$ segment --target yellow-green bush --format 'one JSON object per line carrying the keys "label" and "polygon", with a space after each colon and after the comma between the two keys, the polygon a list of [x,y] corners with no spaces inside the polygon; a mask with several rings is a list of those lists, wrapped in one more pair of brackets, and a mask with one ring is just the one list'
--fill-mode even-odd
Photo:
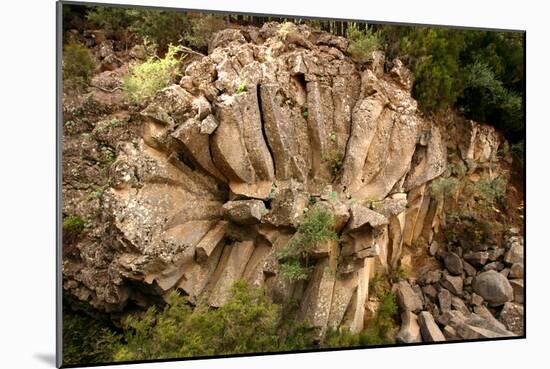
{"label": "yellow-green bush", "polygon": [[171,45],[170,46],[164,58],[152,57],[140,64],[135,65],[131,67],[129,76],[124,79],[123,84],[123,90],[128,100],[133,103],[140,104],[144,102],[147,98],[151,97],[163,88],[168,86],[175,81],[175,78],[181,74],[179,67],[181,59],[177,55],[181,48]]}

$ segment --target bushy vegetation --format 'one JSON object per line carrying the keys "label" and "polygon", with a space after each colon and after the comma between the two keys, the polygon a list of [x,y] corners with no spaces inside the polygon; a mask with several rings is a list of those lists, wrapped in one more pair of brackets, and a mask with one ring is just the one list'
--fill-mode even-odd
{"label": "bushy vegetation", "polygon": [[[332,153],[331,153],[328,159],[328,167],[331,174],[332,179],[333,183],[340,175],[343,167],[343,162],[344,158],[342,154],[343,153],[334,152]],[[336,136],[335,134],[330,136],[331,140],[331,141],[335,142],[336,140]]]}
{"label": "bushy vegetation", "polygon": [[461,30],[429,27],[378,26],[384,38],[386,52],[389,58],[402,57],[415,74],[413,93],[423,109],[429,112],[442,111],[450,107],[455,107],[462,111],[468,118],[484,123],[489,123],[501,130],[514,142],[522,138],[524,127],[523,104],[524,82],[524,64],[523,35],[518,33]]}
{"label": "bushy vegetation", "polygon": [[347,29],[347,37],[349,40],[348,52],[354,60],[361,63],[368,62],[372,56],[372,52],[382,48],[382,41],[380,33],[374,31],[370,28],[366,27],[366,29],[360,30],[357,26],[353,25]]}
{"label": "bushy vegetation", "polygon": [[63,49],[63,61],[62,65],[63,75],[63,81],[66,87],[80,88],[86,85],[89,81],[97,65],[95,60],[89,49],[75,39],[71,37],[64,46]]}
{"label": "bushy vegetation", "polygon": [[279,341],[277,333],[278,321],[277,306],[269,302],[262,289],[251,289],[243,282],[238,282],[233,287],[231,300],[217,310],[200,306],[194,309],[175,291],[170,296],[167,304],[161,312],[151,307],[142,318],[129,317],[124,324],[124,342],[115,348],[114,359],[118,361],[123,360],[137,360],[231,354],[275,351],[279,349]]}
{"label": "bushy vegetation", "polygon": [[80,216],[76,215],[68,215],[64,217],[62,225],[63,238],[68,241],[72,240],[80,235],[83,231],[85,227],[85,222]]}
{"label": "bushy vegetation", "polygon": [[157,45],[162,52],[167,51],[170,44],[177,44],[184,43],[188,46],[201,51],[206,51],[208,41],[211,35],[225,26],[222,16],[213,14],[196,15],[192,16],[184,12],[157,10],[149,10],[131,9],[120,7],[106,7],[98,6],[90,10],[87,14],[87,19],[94,25],[105,30],[111,34],[129,31],[144,39],[148,39]]}
{"label": "bushy vegetation", "polygon": [[396,320],[397,310],[397,301],[394,293],[390,291],[390,287],[389,280],[379,275],[375,275],[371,281],[371,289],[372,293],[380,302],[376,316],[369,322],[365,330],[357,334],[352,333],[348,330],[344,328],[339,331],[329,331],[325,339],[324,346],[332,348],[353,347],[357,347],[375,345],[384,345],[394,343],[392,333],[397,326]]}
{"label": "bushy vegetation", "polygon": [[296,233],[285,247],[277,253],[277,257],[281,265],[281,274],[292,280],[307,279],[309,275],[309,267],[308,263],[310,254],[314,251],[317,246],[323,242],[327,242],[331,240],[337,241],[339,238],[332,228],[333,220],[332,214],[326,210],[315,206],[312,210],[307,211],[302,222],[298,227]]}
{"label": "bushy vegetation", "polygon": [[66,307],[63,312],[63,365],[70,365],[112,362],[113,347],[119,342],[120,338],[110,325],[103,321],[91,317],[81,312],[73,311]]}
{"label": "bushy vegetation", "polygon": [[221,15],[211,14],[206,14],[196,19],[192,19],[190,32],[188,32],[183,35],[183,40],[186,41],[187,45],[195,49],[205,52],[207,52],[208,42],[212,34],[224,28],[226,24]]}
{"label": "bushy vegetation", "polygon": [[181,48],[171,45],[170,46],[164,58],[152,57],[143,63],[135,65],[130,68],[130,75],[123,80],[123,90],[127,98],[133,103],[140,104],[148,98],[152,96],[165,87],[173,83],[175,78],[181,74],[179,67],[181,59],[177,55]]}

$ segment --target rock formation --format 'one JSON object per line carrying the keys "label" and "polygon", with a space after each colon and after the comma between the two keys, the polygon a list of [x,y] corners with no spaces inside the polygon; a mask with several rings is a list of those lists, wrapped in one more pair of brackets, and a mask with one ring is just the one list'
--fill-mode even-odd
{"label": "rock formation", "polygon": [[[451,126],[423,117],[411,95],[412,77],[400,61],[393,61],[393,69],[385,75],[383,57],[365,68],[355,63],[346,55],[347,39],[295,25],[282,34],[278,23],[267,23],[261,28],[225,29],[212,37],[208,55],[186,64],[180,83],[161,90],[142,110],[121,120],[137,127],[124,137],[119,127],[97,124],[81,145],[64,138],[64,212],[84,214],[86,188],[78,189],[78,172],[85,169],[92,178],[95,168],[78,165],[78,157],[101,156],[93,139],[115,149],[108,173],[108,184],[93,201],[99,203],[94,232],[65,251],[63,266],[65,292],[103,312],[118,313],[131,305],[144,307],[165,297],[173,288],[184,292],[193,301],[215,307],[226,302],[232,282],[242,278],[255,286],[264,286],[272,300],[281,304],[293,297],[301,301],[300,315],[321,331],[345,327],[359,333],[368,323],[369,281],[376,272],[387,272],[401,266],[405,252],[420,238],[427,240],[430,253],[441,259],[446,271],[428,270],[410,282],[402,281],[396,289],[403,325],[397,339],[403,342],[434,341],[522,334],[517,317],[523,284],[523,244],[513,243],[503,256],[492,257],[485,251],[465,255],[439,249],[434,237],[441,225],[443,202],[430,195],[430,182],[447,171],[447,147],[457,147],[464,160],[483,162],[494,160],[501,139],[491,127],[463,120]],[[317,251],[314,271],[307,283],[293,283],[280,275],[275,253],[288,243],[312,201],[332,212],[341,242]],[[112,96],[104,103],[106,93],[95,89],[94,99],[99,106],[111,104],[110,118],[120,116],[121,103]],[[479,272],[489,259],[511,265],[512,285],[500,270]],[[483,305],[484,300],[492,306],[505,304],[500,324]],[[100,74],[104,78],[119,78],[125,66]],[[332,273],[328,265],[335,262],[340,273]]]}

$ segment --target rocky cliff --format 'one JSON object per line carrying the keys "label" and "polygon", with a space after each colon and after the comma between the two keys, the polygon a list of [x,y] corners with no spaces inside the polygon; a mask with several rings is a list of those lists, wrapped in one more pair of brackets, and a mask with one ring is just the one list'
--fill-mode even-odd
{"label": "rocky cliff", "polygon": [[[446,199],[431,190],[435,179],[458,177],[453,167],[467,164],[466,180],[477,182],[486,175],[496,178],[503,172],[501,159],[497,153],[504,140],[492,127],[465,120],[451,113],[446,120],[422,115],[411,95],[412,75],[399,60],[387,61],[376,51],[369,65],[357,65],[346,54],[348,40],[301,26],[267,23],[261,28],[224,29],[213,36],[206,56],[193,55],[186,63],[181,81],[162,90],[139,110],[124,103],[118,86],[136,52],[123,60],[114,56],[108,40],[99,40],[94,48],[105,69],[94,77],[88,96],[64,98],[63,177],[63,212],[86,218],[84,235],[64,238],[63,286],[66,293],[100,311],[113,314],[159,302],[173,289],[179,289],[193,302],[217,307],[227,301],[232,284],[241,278],[254,286],[264,286],[273,302],[284,304],[291,299],[300,301],[300,316],[318,329],[321,337],[329,329],[347,328],[359,333],[376,311],[377,300],[368,294],[372,277],[405,268],[410,273],[393,286],[401,312],[401,328],[396,338],[400,342],[434,341],[519,335],[523,333],[523,240],[518,229],[506,230],[503,240],[471,251],[459,243],[442,241],[440,229],[446,223]],[[332,228],[340,240],[320,243],[313,254],[313,270],[308,280],[292,281],[282,275],[277,254],[294,236],[306,213],[320,207],[333,215]]]}

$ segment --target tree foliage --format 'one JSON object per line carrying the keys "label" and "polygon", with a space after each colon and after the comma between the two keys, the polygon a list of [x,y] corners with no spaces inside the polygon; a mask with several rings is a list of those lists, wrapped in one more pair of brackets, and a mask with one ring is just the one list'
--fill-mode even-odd
{"label": "tree foliage", "polygon": [[84,86],[87,84],[96,68],[97,64],[91,52],[82,44],[73,38],[70,38],[64,46],[63,49],[63,60],[62,64],[63,78],[64,82],[67,87],[79,88]]}
{"label": "tree foliage", "polygon": [[78,312],[65,308],[63,312],[63,365],[81,364],[103,363],[112,361],[113,347],[119,342],[120,336],[105,322],[91,317],[81,312]]}
{"label": "tree foliage", "polygon": [[277,332],[279,321],[279,312],[277,306],[268,300],[263,290],[250,288],[243,282],[237,282],[232,289],[232,298],[224,305],[217,309],[200,306],[193,309],[182,296],[175,292],[170,295],[167,305],[159,312],[154,308],[150,308],[142,318],[129,317],[124,324],[124,341],[115,348],[114,360],[139,360],[167,358],[178,358],[195,356],[222,355],[240,353],[268,352],[278,350],[280,341]]}
{"label": "tree foliage", "polygon": [[419,102],[422,109],[429,112],[442,111],[450,107],[459,108],[468,118],[484,123],[489,123],[501,130],[514,141],[521,140],[524,128],[523,102],[524,86],[524,58],[523,35],[519,33],[486,31],[462,30],[432,27],[378,26],[385,41],[386,53],[390,59],[401,57],[414,72],[415,78],[413,95]]}

